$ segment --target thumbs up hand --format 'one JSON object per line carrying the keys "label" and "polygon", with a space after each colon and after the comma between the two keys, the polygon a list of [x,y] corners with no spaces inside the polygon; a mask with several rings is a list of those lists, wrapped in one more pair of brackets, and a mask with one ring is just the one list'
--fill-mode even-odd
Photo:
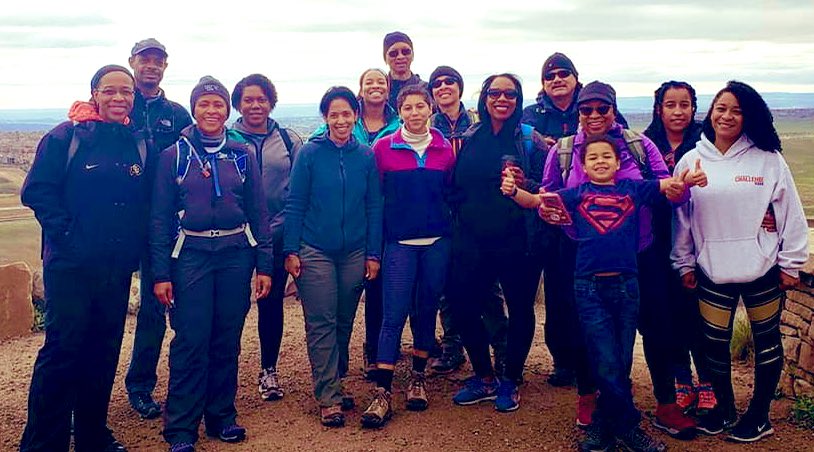
{"label": "thumbs up hand", "polygon": [[501,192],[504,196],[512,197],[516,194],[518,189],[514,175],[511,167],[505,167],[502,172],[502,179],[500,188]]}
{"label": "thumbs up hand", "polygon": [[684,178],[684,182],[686,183],[688,187],[696,186],[703,187],[707,186],[708,182],[706,173],[702,170],[700,159],[696,159],[694,169],[687,174]]}

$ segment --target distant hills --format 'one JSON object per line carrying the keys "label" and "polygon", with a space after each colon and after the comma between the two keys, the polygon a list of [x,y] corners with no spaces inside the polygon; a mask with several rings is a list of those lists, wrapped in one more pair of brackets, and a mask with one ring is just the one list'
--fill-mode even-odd
{"label": "distant hills", "polygon": [[[66,109],[0,109],[0,131],[46,131],[65,120],[67,113]],[[278,104],[272,116],[284,123],[298,129],[297,125],[305,125],[318,124],[320,120],[317,104]],[[814,110],[814,93],[764,93],[763,95],[772,110]],[[653,107],[653,98],[648,95],[638,97],[622,97],[618,99],[619,109],[627,117],[648,118]],[[699,109],[699,115],[704,115],[711,102],[712,95],[699,95],[698,99]],[[235,120],[239,116],[233,111],[231,120]],[[532,98],[525,105],[533,103]],[[476,105],[467,105],[468,108]]]}

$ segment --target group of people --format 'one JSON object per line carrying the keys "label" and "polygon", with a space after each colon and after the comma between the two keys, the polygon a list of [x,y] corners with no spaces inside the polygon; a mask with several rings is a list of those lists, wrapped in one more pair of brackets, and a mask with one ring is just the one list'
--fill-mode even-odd
{"label": "group of people", "polygon": [[[632,397],[631,368],[635,331],[641,332],[657,405],[653,425],[680,440],[729,430],[729,439],[749,443],[772,433],[768,410],[782,367],[779,321],[786,289],[793,287],[808,253],[806,220],[767,105],[753,88],[731,81],[715,97],[703,123],[696,122],[696,91],[686,82],[667,81],[656,91],[652,121],[643,134],[630,130],[618,109],[613,87],[597,81],[582,85],[572,60],[557,52],[543,62],[538,100],[524,109],[521,80],[509,73],[491,75],[483,82],[474,111],[462,104],[463,77],[451,66],[437,66],[426,83],[411,70],[415,47],[406,33],[385,35],[382,55],[390,70],[368,69],[360,75],[358,93],[346,87],[330,87],[318,105],[325,124],[304,141],[270,117],[278,98],[273,82],[258,73],[242,78],[231,92],[212,76],[203,77],[190,94],[190,112],[165,98],[160,86],[169,53],[155,38],[137,42],[130,53],[129,66],[105,65],[91,78],[91,101],[74,103],[67,121],[43,136],[21,195],[42,226],[46,304],[45,341],[34,366],[21,451],[68,450],[72,434],[77,451],[126,451],[107,427],[106,416],[122,340],[131,273],[140,269],[142,297],[126,385],[131,406],[144,420],[164,415],[163,435],[171,452],[194,452],[202,419],[206,434],[226,442],[243,442],[248,433],[237,421],[235,402],[241,336],[252,296],[257,300],[261,360],[257,386],[264,401],[283,398],[277,367],[283,329],[283,300],[288,274],[295,279],[305,321],[306,342],[321,424],[340,428],[356,402],[342,382],[349,372],[351,334],[360,298],[365,298],[364,375],[376,385],[361,417],[362,427],[381,428],[394,416],[393,380],[408,316],[414,344],[405,407],[418,412],[429,408],[427,373],[450,373],[469,360],[474,373],[451,400],[460,406],[490,401],[500,413],[519,410],[523,373],[536,327],[534,304],[542,275],[545,295],[545,340],[554,362],[550,385],[577,387],[576,424],[585,430],[581,450],[604,451],[618,441],[635,451],[660,451],[666,445],[643,430]],[[748,410],[739,418],[735,410],[728,350],[735,308],[741,296],[749,314],[755,343],[755,391]],[[163,408],[152,396],[167,313],[175,334],[170,346],[168,395]],[[443,333],[439,346],[435,331],[439,311]],[[232,107],[241,118],[226,126]]]}

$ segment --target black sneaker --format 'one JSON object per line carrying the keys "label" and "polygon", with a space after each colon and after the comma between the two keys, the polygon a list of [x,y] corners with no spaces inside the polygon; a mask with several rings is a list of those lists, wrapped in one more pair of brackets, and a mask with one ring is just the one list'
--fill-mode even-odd
{"label": "black sneaker", "polygon": [[168,452],[195,452],[195,447],[192,443],[183,442],[177,443],[171,445]]}
{"label": "black sneaker", "polygon": [[748,443],[755,442],[774,433],[772,426],[768,419],[763,419],[759,416],[751,415],[747,412],[732,429],[726,439],[733,442]]}
{"label": "black sneaker", "polygon": [[113,439],[106,447],[102,449],[102,452],[127,452],[127,450],[125,446],[117,440]]}
{"label": "black sneaker", "polygon": [[708,435],[716,435],[721,433],[725,430],[730,429],[737,421],[737,413],[734,407],[723,408],[720,405],[707,414],[699,417],[696,429],[701,432]]}
{"label": "black sneaker", "polygon": [[128,396],[131,407],[140,415],[141,419],[153,419],[159,417],[162,412],[161,406],[156,402],[149,393],[140,392],[131,394]]}
{"label": "black sneaker", "polygon": [[247,431],[246,428],[236,424],[232,424],[224,427],[218,432],[213,432],[207,431],[207,435],[211,437],[216,438],[224,442],[231,443],[236,443],[245,440]]}
{"label": "black sneaker", "polygon": [[460,368],[466,361],[464,355],[459,351],[445,351],[442,354],[440,358],[437,359],[432,363],[431,368],[436,374],[448,374]]}
{"label": "black sneaker", "polygon": [[637,425],[626,433],[617,437],[625,448],[634,452],[662,452],[666,450],[666,445],[662,442],[655,439]]}
{"label": "black sneaker", "polygon": [[562,387],[573,386],[575,383],[575,371],[571,369],[561,368],[555,367],[554,371],[549,377],[547,381],[551,385],[557,387]]}
{"label": "black sneaker", "polygon": [[584,439],[579,443],[579,447],[582,452],[603,452],[609,450],[614,445],[615,441],[613,435],[606,429],[601,426],[598,422],[595,422],[585,428],[586,434]]}

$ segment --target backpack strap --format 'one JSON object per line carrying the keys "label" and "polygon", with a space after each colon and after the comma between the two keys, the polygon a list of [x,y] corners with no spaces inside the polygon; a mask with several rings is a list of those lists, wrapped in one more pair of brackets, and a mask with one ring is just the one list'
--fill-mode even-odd
{"label": "backpack strap", "polygon": [[634,158],[640,170],[643,179],[652,179],[652,172],[647,158],[647,154],[642,141],[642,135],[637,132],[627,129],[623,129],[623,137],[631,154]]}
{"label": "backpack strap", "polygon": [[525,123],[520,125],[523,144],[524,148],[527,155],[531,155],[534,149],[533,139],[534,127]]}
{"label": "backpack strap", "polygon": [[575,138],[575,135],[569,135],[558,140],[558,149],[557,156],[561,171],[563,187],[566,184],[571,171],[571,167],[573,155],[573,150]]}
{"label": "backpack strap", "polygon": [[189,142],[185,137],[181,137],[176,143],[176,182],[180,185],[183,181],[190,167],[192,157],[191,152],[192,145]]}
{"label": "backpack strap", "polygon": [[75,128],[72,132],[72,137],[68,149],[67,153],[67,157],[65,167],[66,174],[68,170],[72,160],[75,156],[79,146],[79,139],[75,132]]}

